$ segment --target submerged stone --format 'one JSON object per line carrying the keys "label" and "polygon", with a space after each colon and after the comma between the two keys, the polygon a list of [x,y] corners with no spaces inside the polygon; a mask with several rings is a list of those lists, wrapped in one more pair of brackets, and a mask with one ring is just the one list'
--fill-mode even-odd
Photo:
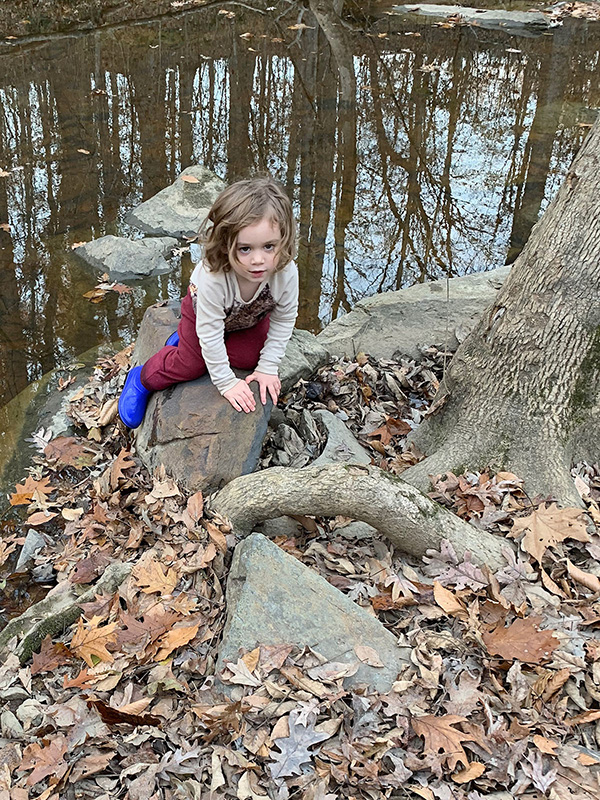
{"label": "submerged stone", "polygon": [[215,199],[225,186],[222,180],[205,167],[196,165],[186,168],[173,183],[129,212],[126,217],[126,221],[147,233],[157,236],[174,236],[180,239],[186,237],[195,237]]}
{"label": "submerged stone", "polygon": [[73,252],[87,264],[102,273],[107,272],[110,280],[123,280],[154,276],[169,272],[171,268],[165,257],[169,255],[172,249],[178,245],[178,239],[167,237],[132,240],[111,235],[107,235],[91,241],[76,248]]}

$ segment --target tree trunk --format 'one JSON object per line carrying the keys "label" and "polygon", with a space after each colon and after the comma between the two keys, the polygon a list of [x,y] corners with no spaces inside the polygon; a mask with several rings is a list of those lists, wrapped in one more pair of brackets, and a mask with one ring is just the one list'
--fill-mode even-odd
{"label": "tree trunk", "polygon": [[429,456],[403,474],[403,479],[424,490],[431,474],[492,466],[512,470],[524,479],[527,492],[553,495],[566,504],[581,503],[569,474],[573,460],[597,461],[600,456],[600,437],[596,434],[600,399],[600,123],[598,119],[574,161],[559,192],[535,228],[494,303],[456,353],[441,386],[431,414],[414,433],[414,443]]}
{"label": "tree trunk", "polygon": [[297,469],[277,467],[237,478],[224,487],[212,500],[211,509],[229,519],[237,536],[247,536],[259,522],[284,515],[307,514],[334,516],[339,514],[363,521],[375,527],[399,550],[417,556],[422,556],[430,549],[439,549],[443,539],[449,539],[460,559],[469,551],[475,562],[497,569],[506,564],[501,550],[510,546],[503,538],[477,529],[437,504],[401,480],[374,467],[342,464]]}

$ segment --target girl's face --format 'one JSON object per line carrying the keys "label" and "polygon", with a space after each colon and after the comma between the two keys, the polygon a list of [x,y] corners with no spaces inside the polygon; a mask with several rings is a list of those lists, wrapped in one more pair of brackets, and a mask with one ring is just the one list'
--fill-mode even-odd
{"label": "girl's face", "polygon": [[237,263],[232,263],[231,267],[238,277],[245,283],[258,284],[276,270],[278,264],[281,241],[281,233],[278,225],[266,217],[256,223],[248,226],[240,230],[237,237],[235,248]]}

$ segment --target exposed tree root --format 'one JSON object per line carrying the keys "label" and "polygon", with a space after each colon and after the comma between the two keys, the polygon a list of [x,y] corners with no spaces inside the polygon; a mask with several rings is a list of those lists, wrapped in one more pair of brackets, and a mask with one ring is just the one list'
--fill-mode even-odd
{"label": "exposed tree root", "polygon": [[259,522],[288,514],[307,514],[327,516],[343,515],[369,523],[389,540],[395,548],[416,556],[423,556],[428,549],[439,549],[442,539],[449,539],[460,558],[469,550],[475,562],[497,569],[506,563],[501,551],[510,544],[502,538],[477,529],[435,503],[409,484],[375,467],[341,464],[297,469],[276,467],[234,479],[212,499],[211,508],[230,520],[238,536],[247,536]]}

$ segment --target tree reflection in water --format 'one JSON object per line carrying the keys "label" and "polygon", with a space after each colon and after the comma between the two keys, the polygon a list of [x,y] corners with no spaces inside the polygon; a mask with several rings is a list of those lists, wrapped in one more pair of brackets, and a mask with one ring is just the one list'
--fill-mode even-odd
{"label": "tree reflection in water", "polygon": [[168,184],[189,163],[203,163],[227,180],[255,171],[270,171],[285,183],[296,204],[300,230],[301,326],[315,331],[365,295],[429,279],[496,267],[518,252],[584,136],[590,108],[599,105],[600,90],[593,76],[600,50],[598,29],[569,19],[550,36],[519,38],[468,28],[413,27],[391,16],[362,27],[350,18],[340,22],[321,0],[293,16],[232,6],[233,15],[207,9],[156,21],[6,47],[0,54],[0,167],[11,174],[0,179],[0,222],[8,222],[11,232],[0,231],[1,405],[48,369],[70,363],[79,353],[103,342],[134,339],[145,308],[157,300],[181,296],[191,267],[184,257],[170,275],[136,284],[131,294],[108,296],[102,304],[92,305],[81,297],[96,281],[73,258],[71,244],[109,233],[132,234],[123,220],[128,209]]}

